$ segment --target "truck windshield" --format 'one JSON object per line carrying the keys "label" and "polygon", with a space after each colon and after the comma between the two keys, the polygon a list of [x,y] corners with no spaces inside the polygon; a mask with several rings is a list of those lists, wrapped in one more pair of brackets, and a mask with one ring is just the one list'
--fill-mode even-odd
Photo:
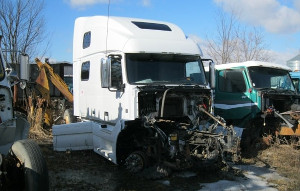
{"label": "truck windshield", "polygon": [[138,53],[134,54],[126,54],[126,63],[127,77],[130,84],[160,84],[189,84],[206,85],[206,80],[204,71],[202,63],[199,56],[189,55],[165,54],[155,54]]}
{"label": "truck windshield", "polygon": [[250,67],[248,68],[253,87],[256,88],[266,88],[279,89],[295,91],[293,84],[288,71],[280,69],[261,67]]}

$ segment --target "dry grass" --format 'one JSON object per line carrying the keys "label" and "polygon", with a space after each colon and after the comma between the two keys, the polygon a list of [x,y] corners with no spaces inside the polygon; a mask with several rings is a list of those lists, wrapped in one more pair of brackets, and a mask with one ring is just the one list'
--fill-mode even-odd
{"label": "dry grass", "polygon": [[291,181],[288,182],[284,181],[280,181],[272,182],[278,185],[277,189],[282,190],[300,190],[300,150],[295,149],[292,145],[273,145],[267,149],[262,151],[258,154],[257,158],[267,164],[273,168],[277,170],[278,173],[286,177]]}

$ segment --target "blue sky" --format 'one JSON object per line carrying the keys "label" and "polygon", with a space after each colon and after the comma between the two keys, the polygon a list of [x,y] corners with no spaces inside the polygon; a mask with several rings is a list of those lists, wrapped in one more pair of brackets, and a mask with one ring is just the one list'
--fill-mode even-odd
{"label": "blue sky", "polygon": [[[239,12],[239,21],[242,25],[260,27],[263,31],[266,48],[272,55],[275,62],[285,64],[285,62],[300,53],[300,0],[184,0],[110,0],[109,12],[111,16],[116,16],[140,18],[171,22],[181,27],[187,36],[192,35],[196,35],[202,40],[214,38],[216,34],[216,22],[217,12],[221,10],[228,12],[232,11]],[[44,14],[46,22],[46,29],[47,35],[50,39],[50,46],[45,56],[57,61],[67,61],[72,62],[72,52],[73,30],[74,22],[77,17],[99,15],[108,15],[108,0],[46,0]]]}

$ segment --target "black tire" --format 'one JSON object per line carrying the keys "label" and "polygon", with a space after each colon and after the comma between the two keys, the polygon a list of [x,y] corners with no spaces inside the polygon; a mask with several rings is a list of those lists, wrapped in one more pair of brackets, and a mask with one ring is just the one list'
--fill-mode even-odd
{"label": "black tire", "polygon": [[12,145],[11,149],[10,154],[18,160],[21,164],[23,183],[19,184],[22,186],[21,190],[32,191],[38,191],[42,190],[45,191],[49,190],[49,182],[48,171],[47,167],[46,162],[39,147],[35,141],[28,139],[24,139],[26,140],[21,140],[17,141]]}
{"label": "black tire", "polygon": [[140,172],[145,169],[148,165],[148,158],[144,152],[140,151],[135,151],[128,156],[125,161],[125,165],[127,170],[133,173],[137,173]]}
{"label": "black tire", "polygon": [[241,141],[240,146],[241,144],[241,152],[242,156],[247,158],[252,157],[256,157],[260,149],[258,145],[262,138],[262,130],[263,128],[258,124],[262,124],[258,122],[249,122],[248,126],[244,129],[242,134]]}

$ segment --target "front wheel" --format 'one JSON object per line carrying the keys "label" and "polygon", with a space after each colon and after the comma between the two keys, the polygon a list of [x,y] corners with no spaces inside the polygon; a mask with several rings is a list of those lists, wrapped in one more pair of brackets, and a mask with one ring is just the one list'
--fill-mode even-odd
{"label": "front wheel", "polygon": [[12,146],[8,157],[10,160],[9,165],[10,167],[8,171],[8,177],[9,185],[15,189],[20,190],[32,191],[45,190],[45,191],[49,190],[49,184],[48,171],[47,167],[46,162],[38,145],[32,140],[26,139],[24,140],[20,140],[15,142]]}
{"label": "front wheel", "polygon": [[125,163],[126,169],[130,171],[131,172],[135,173],[140,172],[148,166],[148,161],[147,157],[145,153],[141,151],[136,151],[132,153],[126,158]]}

